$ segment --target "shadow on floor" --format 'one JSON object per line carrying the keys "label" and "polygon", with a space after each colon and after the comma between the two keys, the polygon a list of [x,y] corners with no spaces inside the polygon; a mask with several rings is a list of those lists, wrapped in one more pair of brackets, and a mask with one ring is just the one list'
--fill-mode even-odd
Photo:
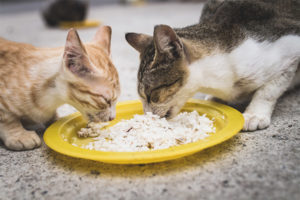
{"label": "shadow on floor", "polygon": [[105,175],[111,176],[124,177],[145,177],[170,174],[187,170],[191,167],[196,166],[200,166],[206,163],[213,162],[217,161],[223,157],[230,156],[231,153],[235,151],[235,148],[241,144],[239,133],[238,135],[227,141],[214,147],[207,149],[193,155],[178,159],[159,163],[147,164],[131,165],[127,165],[109,164],[93,161],[69,157],[55,152],[47,148],[46,150],[50,162],[54,162],[57,166],[66,170],[76,171],[76,173],[86,175],[86,174],[106,176]]}

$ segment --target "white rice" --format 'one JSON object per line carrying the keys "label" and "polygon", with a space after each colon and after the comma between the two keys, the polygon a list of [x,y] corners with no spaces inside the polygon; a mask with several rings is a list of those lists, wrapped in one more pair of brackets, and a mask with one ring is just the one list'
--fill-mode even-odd
{"label": "white rice", "polygon": [[194,142],[203,139],[209,136],[209,133],[215,132],[215,128],[213,125],[213,120],[211,120],[204,115],[201,116],[195,111],[189,113],[185,112],[181,113],[171,120],[167,120],[151,113],[146,113],[146,115],[136,115],[131,119],[127,120],[123,120],[111,127],[104,129],[107,123],[90,123],[87,128],[82,128],[78,133],[78,137],[94,137],[95,141],[90,142],[89,144],[81,147],[87,149],[103,151],[128,152],[144,151],[170,148],[168,147]]}

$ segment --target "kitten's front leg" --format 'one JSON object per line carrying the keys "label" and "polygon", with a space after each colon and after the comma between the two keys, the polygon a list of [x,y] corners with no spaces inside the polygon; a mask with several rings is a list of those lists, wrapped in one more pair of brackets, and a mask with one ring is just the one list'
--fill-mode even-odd
{"label": "kitten's front leg", "polygon": [[60,118],[58,112],[57,114],[57,110],[55,113],[51,118],[51,119],[44,123],[45,127],[46,128],[47,128],[52,124],[58,120]]}
{"label": "kitten's front leg", "polygon": [[10,119],[1,120],[0,125],[1,130],[0,131],[0,138],[4,143],[7,148],[13,150],[27,150],[35,148],[41,145],[41,140],[39,136],[33,131],[28,131],[24,129],[20,121],[16,118],[8,118]]}
{"label": "kitten's front leg", "polygon": [[254,95],[250,103],[243,114],[245,121],[243,128],[244,131],[253,131],[266,128],[270,125],[272,112],[276,103],[278,98],[286,91],[290,84],[295,74],[295,70],[291,70],[282,74],[277,78],[269,82],[257,90]]}

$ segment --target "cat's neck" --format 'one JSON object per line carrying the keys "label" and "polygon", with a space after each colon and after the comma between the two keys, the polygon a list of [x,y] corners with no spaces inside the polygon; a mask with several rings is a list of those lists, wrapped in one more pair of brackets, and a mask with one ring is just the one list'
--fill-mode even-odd
{"label": "cat's neck", "polygon": [[34,80],[34,84],[32,87],[32,92],[35,96],[34,100],[35,105],[40,108],[47,111],[52,112],[56,110],[56,108],[64,103],[66,98],[66,87],[62,78],[61,72],[62,64],[62,50],[57,50],[59,51],[54,52],[53,56],[47,58],[43,60],[31,69],[31,75]]}
{"label": "cat's neck", "polygon": [[192,41],[187,40],[183,40],[185,48],[185,52],[189,63],[189,70],[188,87],[193,89],[192,93],[200,92],[212,95],[220,98],[225,100],[229,100],[230,98],[229,94],[233,84],[234,76],[234,70],[231,69],[230,60],[226,53],[222,53],[219,49],[215,49],[205,50],[203,44]]}
{"label": "cat's neck", "polygon": [[203,41],[199,41],[190,39],[181,38],[182,44],[183,42],[184,51],[186,58],[189,63],[192,63],[202,58],[212,54],[216,52],[217,51],[221,51],[216,44],[216,46],[207,46]]}

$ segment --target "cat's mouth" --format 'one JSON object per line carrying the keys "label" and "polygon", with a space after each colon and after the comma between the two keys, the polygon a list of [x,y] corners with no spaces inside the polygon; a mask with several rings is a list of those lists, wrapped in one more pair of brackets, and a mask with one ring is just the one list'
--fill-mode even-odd
{"label": "cat's mouth", "polygon": [[87,114],[88,118],[88,121],[91,122],[97,122],[95,123],[100,122],[105,122],[109,121],[109,118],[101,118],[91,114]]}
{"label": "cat's mouth", "polygon": [[88,120],[90,122],[94,122],[95,117],[91,114],[87,114]]}
{"label": "cat's mouth", "polygon": [[89,113],[87,115],[89,123],[90,122],[97,122],[95,123],[100,122],[106,122],[111,121],[115,118],[114,117],[110,116],[104,116],[97,114],[98,115],[93,115]]}

